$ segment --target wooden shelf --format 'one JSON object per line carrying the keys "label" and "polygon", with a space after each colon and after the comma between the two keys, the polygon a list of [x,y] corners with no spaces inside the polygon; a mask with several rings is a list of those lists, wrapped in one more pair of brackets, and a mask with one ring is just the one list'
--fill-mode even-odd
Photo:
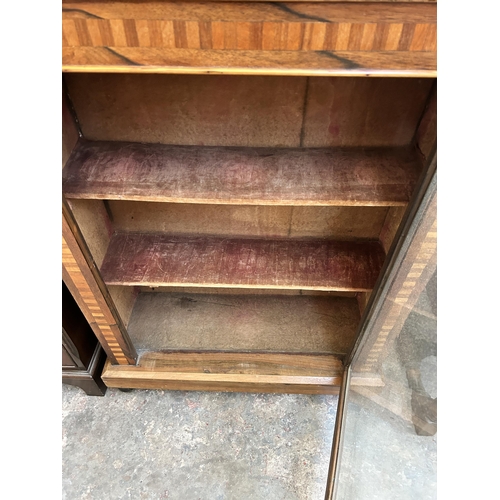
{"label": "wooden shelf", "polygon": [[372,290],[381,269],[385,256],[379,241],[357,242],[323,240],[192,237],[142,233],[117,233],[112,237],[101,268],[102,277],[107,285],[181,286],[208,287],[292,289],[358,292]]}
{"label": "wooden shelf", "polygon": [[143,292],[137,298],[128,327],[128,332],[135,347],[140,351],[206,351],[283,353],[345,355],[354,340],[356,329],[360,319],[359,307],[355,298],[331,296],[250,295],[234,292],[229,295],[214,295],[210,293],[157,293]]}
{"label": "wooden shelf", "polygon": [[407,204],[419,175],[421,164],[416,152],[409,148],[352,148],[348,149],[318,148],[257,148],[174,146],[120,142],[92,142],[82,141],[74,150],[63,172],[63,193],[69,198],[173,202],[178,203],[335,206],[398,206]]}

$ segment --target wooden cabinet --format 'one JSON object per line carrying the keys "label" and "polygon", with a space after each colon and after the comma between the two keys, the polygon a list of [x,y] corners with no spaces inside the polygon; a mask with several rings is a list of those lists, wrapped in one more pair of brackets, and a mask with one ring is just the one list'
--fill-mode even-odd
{"label": "wooden cabinet", "polygon": [[106,387],[101,378],[101,374],[106,358],[105,354],[102,348],[68,289],[63,282],[62,287],[62,379],[63,383],[77,386],[84,390],[88,395],[103,396],[106,391]]}
{"label": "wooden cabinet", "polygon": [[[63,277],[109,357],[102,378],[109,387],[315,393],[338,392],[345,361],[361,330],[371,293],[382,281],[392,243],[433,158],[436,136],[435,3],[221,3],[63,2]],[[358,383],[378,384],[375,353],[372,364]],[[372,352],[380,353],[382,338]]]}

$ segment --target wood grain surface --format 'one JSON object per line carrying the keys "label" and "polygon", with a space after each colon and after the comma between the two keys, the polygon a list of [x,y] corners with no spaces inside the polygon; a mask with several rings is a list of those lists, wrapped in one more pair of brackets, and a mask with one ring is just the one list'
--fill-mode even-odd
{"label": "wood grain surface", "polygon": [[306,147],[360,147],[404,146],[411,145],[434,81],[430,79],[414,78],[317,78],[310,77],[308,81],[308,88],[305,108],[301,146]]}
{"label": "wood grain surface", "polygon": [[437,52],[385,51],[359,51],[353,52],[344,50],[330,51],[321,50],[317,51],[212,50],[189,49],[133,48],[126,47],[112,49],[108,47],[62,47],[63,72],[74,73],[113,73],[204,74],[298,76],[344,76],[413,77],[436,78]]}
{"label": "wood grain surface", "polygon": [[84,136],[87,140],[131,142],[193,146],[283,147],[380,147],[409,146],[412,142],[427,103],[433,84],[432,79],[408,78],[293,77],[206,75],[89,74],[83,73],[64,75]]}
{"label": "wood grain surface", "polygon": [[355,298],[323,296],[275,295],[241,295],[233,290],[233,294],[217,295],[210,293],[201,293],[196,293],[142,293],[138,296],[129,325],[128,331],[137,351],[212,351],[326,354],[345,355],[353,341],[360,318],[358,305]]}
{"label": "wood grain surface", "polygon": [[103,1],[73,2],[64,0],[62,4],[62,20],[77,19],[87,20],[125,19],[166,20],[209,22],[213,21],[230,22],[258,22],[264,19],[271,22],[285,23],[306,21],[316,24],[328,23],[381,21],[386,22],[405,22],[409,19],[421,23],[435,22],[436,7],[433,3],[411,5],[398,2],[377,3],[363,2],[355,6],[346,2],[327,3],[299,2],[287,6],[287,2],[209,2],[127,1],[113,2]]}
{"label": "wood grain surface", "polygon": [[258,76],[192,75],[66,74],[65,79],[81,125],[84,137],[89,140],[121,141],[204,146],[279,147],[299,147],[307,82],[305,78],[267,77]]}
{"label": "wood grain surface", "polygon": [[208,203],[274,205],[309,205],[384,206],[403,205],[408,202],[418,177],[420,163],[415,151],[409,148],[379,149],[298,149],[191,147],[105,142],[82,142],[71,156],[63,173],[63,191],[66,197],[73,198],[157,201],[184,203]]}
{"label": "wood grain surface", "polygon": [[84,199],[72,200],[66,197],[73,216],[97,267],[101,267],[112,233],[113,235],[113,228],[103,201],[99,200]]}
{"label": "wood grain surface", "polygon": [[330,376],[342,369],[342,363],[337,356],[326,355],[312,355],[264,353],[251,353],[237,352],[225,353],[221,352],[203,353],[196,352],[188,353],[182,353],[156,352],[152,351],[141,354],[138,366],[155,370],[181,370],[186,373],[203,373],[250,374],[285,375]]}
{"label": "wood grain surface", "polygon": [[425,161],[431,157],[433,149],[437,144],[437,83],[436,81],[430,93],[426,108],[418,127],[415,138],[415,142]]}
{"label": "wood grain surface", "polygon": [[136,367],[119,367],[106,364],[102,377],[108,387],[139,388],[181,390],[207,390],[247,392],[265,392],[319,394],[336,394],[342,378],[343,368],[341,361],[337,357],[329,355],[311,355],[259,353],[177,353],[148,352],[142,354]]}
{"label": "wood grain surface", "polygon": [[309,239],[241,239],[175,236],[160,234],[136,233],[120,233],[113,236],[101,269],[102,276],[107,285],[137,285],[158,286],[165,285],[180,286],[306,289],[349,291],[365,291],[373,289],[385,257],[382,247],[378,242],[345,242]]}
{"label": "wood grain surface", "polygon": [[78,128],[71,113],[67,96],[63,93],[62,98],[62,167],[64,168],[69,157],[79,138]]}
{"label": "wood grain surface", "polygon": [[[386,3],[391,2],[404,3],[408,2],[423,3],[429,2],[430,3],[436,3],[436,0],[310,0],[306,3],[329,3],[336,2],[345,4],[351,2],[361,2],[365,3],[374,2],[374,3],[379,2]],[[102,3],[102,0],[62,0],[62,5],[69,4],[75,7],[79,4],[83,4]],[[129,0],[129,3],[143,4],[145,3],[150,4],[152,0]],[[301,3],[305,3],[304,0],[288,0],[286,4]],[[245,3],[259,3],[265,1],[263,0],[245,0]],[[184,0],[185,4],[191,2],[199,4],[200,0]],[[220,0],[207,0],[203,3],[220,3]],[[225,0],[225,2],[232,2],[241,3],[243,0]],[[265,0],[270,3],[283,3],[276,0]]]}
{"label": "wood grain surface", "polygon": [[[210,289],[204,291],[212,296],[217,295],[244,295],[263,295],[286,296],[313,296],[336,297],[345,297],[355,299],[358,294],[367,292],[349,292],[329,291],[313,290],[291,289],[275,289],[239,288],[236,290],[229,288],[224,288],[210,287]],[[166,286],[160,287],[138,286],[133,288],[138,289],[138,293],[161,293],[166,292],[170,293],[193,294],[200,294],[200,287],[182,287]],[[131,287],[117,286],[109,288],[129,289]]]}
{"label": "wood grain surface", "polygon": [[217,205],[124,201],[109,201],[108,205],[113,221],[113,227],[118,232],[159,232],[175,234],[233,237],[312,238],[325,238],[339,240],[378,239],[390,207],[303,206],[243,205]]}
{"label": "wood grain surface", "polygon": [[62,255],[63,277],[64,281],[112,363],[121,364],[135,364],[137,354],[125,328],[106,289],[94,264],[90,264],[79,243],[81,236],[76,237],[73,231],[76,226],[67,207],[63,203],[62,233]]}
{"label": "wood grain surface", "polygon": [[[109,68],[126,68],[130,71],[154,70],[159,71],[181,66],[230,72],[242,67],[258,71],[259,66],[249,64],[247,52],[259,52],[267,63],[266,71],[278,70],[283,64],[277,64],[269,53],[282,51],[310,53],[316,61],[307,63],[307,70],[355,72],[361,68],[370,74],[389,70],[390,64],[376,55],[380,53],[413,53],[413,59],[407,60],[406,70],[417,70],[430,73],[435,72],[436,34],[436,5],[432,3],[381,3],[375,2],[353,3],[328,3],[296,2],[292,3],[254,2],[126,2],[104,2],[64,2],[62,25],[63,69],[67,71],[94,71]],[[175,54],[181,50],[233,52],[232,60],[212,52],[203,62],[193,53]],[[435,56],[433,61],[426,60],[426,53]],[[288,61],[284,65],[291,70],[293,65]],[[393,70],[402,69],[393,64]],[[357,57],[364,52],[364,58]]]}
{"label": "wood grain surface", "polygon": [[388,254],[395,237],[397,231],[402,221],[406,211],[406,207],[402,206],[400,207],[392,207],[388,209],[387,215],[383,226],[381,230],[378,238],[382,245],[386,254]]}

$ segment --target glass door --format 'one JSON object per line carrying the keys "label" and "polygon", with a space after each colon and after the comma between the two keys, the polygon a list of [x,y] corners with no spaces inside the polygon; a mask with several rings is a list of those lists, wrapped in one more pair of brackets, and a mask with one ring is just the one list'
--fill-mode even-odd
{"label": "glass door", "polygon": [[436,499],[437,453],[437,250],[436,177],[434,160],[427,178],[422,184],[419,197],[413,204],[413,213],[409,213],[390,256],[387,269],[366,311],[362,329],[357,342],[346,361],[346,371],[341,394],[326,497],[341,500],[383,500],[387,499],[410,500]]}

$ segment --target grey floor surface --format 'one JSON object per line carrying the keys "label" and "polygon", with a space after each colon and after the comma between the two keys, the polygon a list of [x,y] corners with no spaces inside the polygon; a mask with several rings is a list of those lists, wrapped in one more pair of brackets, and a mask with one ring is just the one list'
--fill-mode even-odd
{"label": "grey floor surface", "polygon": [[63,422],[62,481],[62,498],[66,500],[83,499],[89,500],[134,499],[217,500],[255,499],[278,500],[318,500],[323,498],[329,460],[337,402],[337,396],[325,396],[136,390],[128,393],[109,388],[104,397],[88,397],[81,389],[63,384],[62,397]]}

